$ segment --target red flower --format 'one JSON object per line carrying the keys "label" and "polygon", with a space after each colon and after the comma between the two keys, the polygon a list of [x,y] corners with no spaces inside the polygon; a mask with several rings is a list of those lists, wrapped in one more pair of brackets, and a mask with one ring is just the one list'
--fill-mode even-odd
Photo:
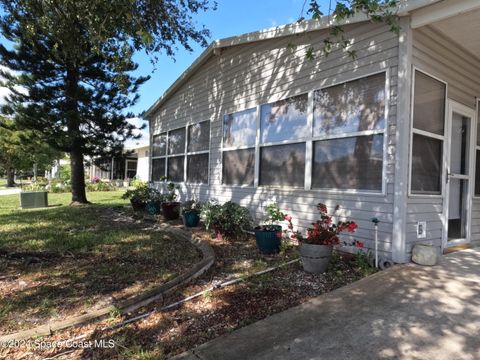
{"label": "red flower", "polygon": [[285,215],[284,219],[287,221],[292,221],[292,216],[288,215]]}
{"label": "red flower", "polygon": [[364,248],[364,243],[359,241],[355,241],[355,247],[360,248]]}
{"label": "red flower", "polygon": [[356,223],[352,222],[348,224],[348,228],[347,226],[349,232],[355,232],[355,231],[358,227],[358,225]]}

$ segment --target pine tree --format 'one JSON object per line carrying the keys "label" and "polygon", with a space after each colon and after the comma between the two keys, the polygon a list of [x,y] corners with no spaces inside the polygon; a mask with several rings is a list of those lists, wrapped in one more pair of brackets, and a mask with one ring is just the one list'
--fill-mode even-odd
{"label": "pine tree", "polygon": [[15,186],[14,177],[16,172],[23,171],[31,171],[35,165],[41,168],[47,168],[52,165],[54,160],[61,158],[63,154],[53,149],[47,144],[43,142],[39,133],[34,131],[25,131],[15,130],[13,121],[0,117],[0,172],[6,173],[7,181],[7,187],[11,187]]}
{"label": "pine tree", "polygon": [[207,29],[196,29],[191,14],[209,9],[208,0],[114,0],[0,0],[2,11],[0,18],[0,27],[4,37],[13,44],[12,49],[0,44],[0,64],[10,70],[0,72],[4,79],[4,84],[11,92],[1,110],[4,115],[13,118],[17,127],[40,132],[45,142],[57,150],[70,153],[72,180],[72,202],[86,203],[84,163],[84,156],[113,156],[121,152],[123,142],[128,138],[132,138],[135,128],[126,119],[132,115],[124,111],[138,101],[138,89],[148,78],[131,74],[139,67],[132,59],[136,51],[144,51],[151,55],[151,60],[155,62],[160,51],[170,57],[175,55],[175,47],[177,43],[189,50],[191,41],[206,45]]}

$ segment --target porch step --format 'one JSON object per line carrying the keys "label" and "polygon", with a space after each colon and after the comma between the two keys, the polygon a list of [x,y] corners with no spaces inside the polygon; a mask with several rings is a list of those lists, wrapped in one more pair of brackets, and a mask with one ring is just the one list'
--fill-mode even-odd
{"label": "porch step", "polygon": [[458,251],[467,249],[472,248],[472,245],[470,244],[463,244],[455,246],[454,246],[444,249],[443,254],[447,254]]}

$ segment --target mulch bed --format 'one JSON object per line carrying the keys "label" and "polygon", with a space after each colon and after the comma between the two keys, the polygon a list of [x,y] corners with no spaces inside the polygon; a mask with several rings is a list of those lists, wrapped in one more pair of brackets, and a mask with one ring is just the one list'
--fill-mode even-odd
{"label": "mulch bed", "polygon": [[[216,262],[208,272],[187,286],[160,302],[154,303],[131,314],[68,330],[43,339],[47,344],[52,341],[63,341],[81,336],[76,341],[82,342],[104,340],[114,340],[115,346],[111,348],[87,346],[83,349],[67,349],[63,347],[52,349],[4,349],[4,353],[14,360],[26,354],[32,358],[41,358],[54,356],[71,359],[161,359],[176,355],[224,334],[307,301],[312,298],[358,280],[369,272],[353,261],[337,257],[325,274],[317,275],[305,273],[298,262],[262,275],[250,277],[244,281],[224,288],[214,290],[165,312],[160,310],[163,306],[173,303],[223,281],[251,274],[296,258],[298,254],[294,245],[286,246],[278,256],[262,256],[258,251],[253,237],[238,241],[218,240],[205,230],[195,229],[195,233],[210,242],[216,254]],[[105,330],[104,328],[145,313],[151,313],[147,318],[116,328]],[[170,225],[180,225],[174,222]]]}

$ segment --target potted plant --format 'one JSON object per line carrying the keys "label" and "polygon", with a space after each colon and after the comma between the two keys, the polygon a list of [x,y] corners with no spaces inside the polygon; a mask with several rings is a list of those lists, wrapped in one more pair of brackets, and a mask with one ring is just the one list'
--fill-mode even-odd
{"label": "potted plant", "polygon": [[[207,230],[213,229],[217,226],[214,225],[217,219],[219,218],[221,210],[221,206],[216,200],[212,200],[203,205],[200,213],[200,217]],[[221,236],[220,232],[215,230],[217,238],[220,240]]]}
{"label": "potted plant", "polygon": [[286,219],[286,215],[280,211],[278,204],[272,203],[266,206],[266,211],[267,215],[263,225],[259,225],[254,229],[257,247],[262,254],[270,254],[277,253],[280,251],[280,247],[282,236],[282,226],[277,223]]}
{"label": "potted plant", "polygon": [[327,214],[327,209],[326,205],[320,203],[316,206],[320,213],[320,219],[313,223],[313,227],[308,228],[305,237],[299,232],[293,232],[293,226],[290,217],[286,219],[289,223],[288,227],[293,233],[291,237],[298,240],[300,245],[299,249],[304,270],[311,273],[323,273],[326,271],[331,259],[333,247],[340,244],[339,234],[345,231],[354,233],[358,226],[352,221],[344,222],[340,221],[336,224],[333,223],[331,216]]}
{"label": "potted plant", "polygon": [[176,201],[177,197],[177,193],[176,192],[179,188],[179,186],[174,184],[175,183],[171,182],[167,184],[167,193],[163,195],[163,201],[161,205],[163,214],[166,220],[174,220],[179,218],[180,214],[180,203]]}
{"label": "potted plant", "polygon": [[202,204],[201,203],[196,201],[197,200],[191,200],[184,202],[181,209],[183,222],[186,227],[194,227],[198,226],[200,219],[200,214],[202,206]]}
{"label": "potted plant", "polygon": [[220,205],[214,201],[206,204],[202,209],[201,214],[201,218],[207,229],[214,228],[217,239],[221,240],[225,237],[232,238],[238,238],[245,234],[244,230],[250,230],[252,226],[252,219],[248,209],[237,204],[231,201],[229,201],[222,205]]}
{"label": "potted plant", "polygon": [[123,199],[129,199],[133,209],[136,210],[144,210],[150,196],[150,192],[149,188],[147,184],[136,188],[127,190],[122,196]]}
{"label": "potted plant", "polygon": [[148,195],[145,206],[145,210],[150,214],[152,215],[156,215],[160,214],[161,210],[161,205],[163,201],[163,196],[158,190],[153,188],[149,188]]}

